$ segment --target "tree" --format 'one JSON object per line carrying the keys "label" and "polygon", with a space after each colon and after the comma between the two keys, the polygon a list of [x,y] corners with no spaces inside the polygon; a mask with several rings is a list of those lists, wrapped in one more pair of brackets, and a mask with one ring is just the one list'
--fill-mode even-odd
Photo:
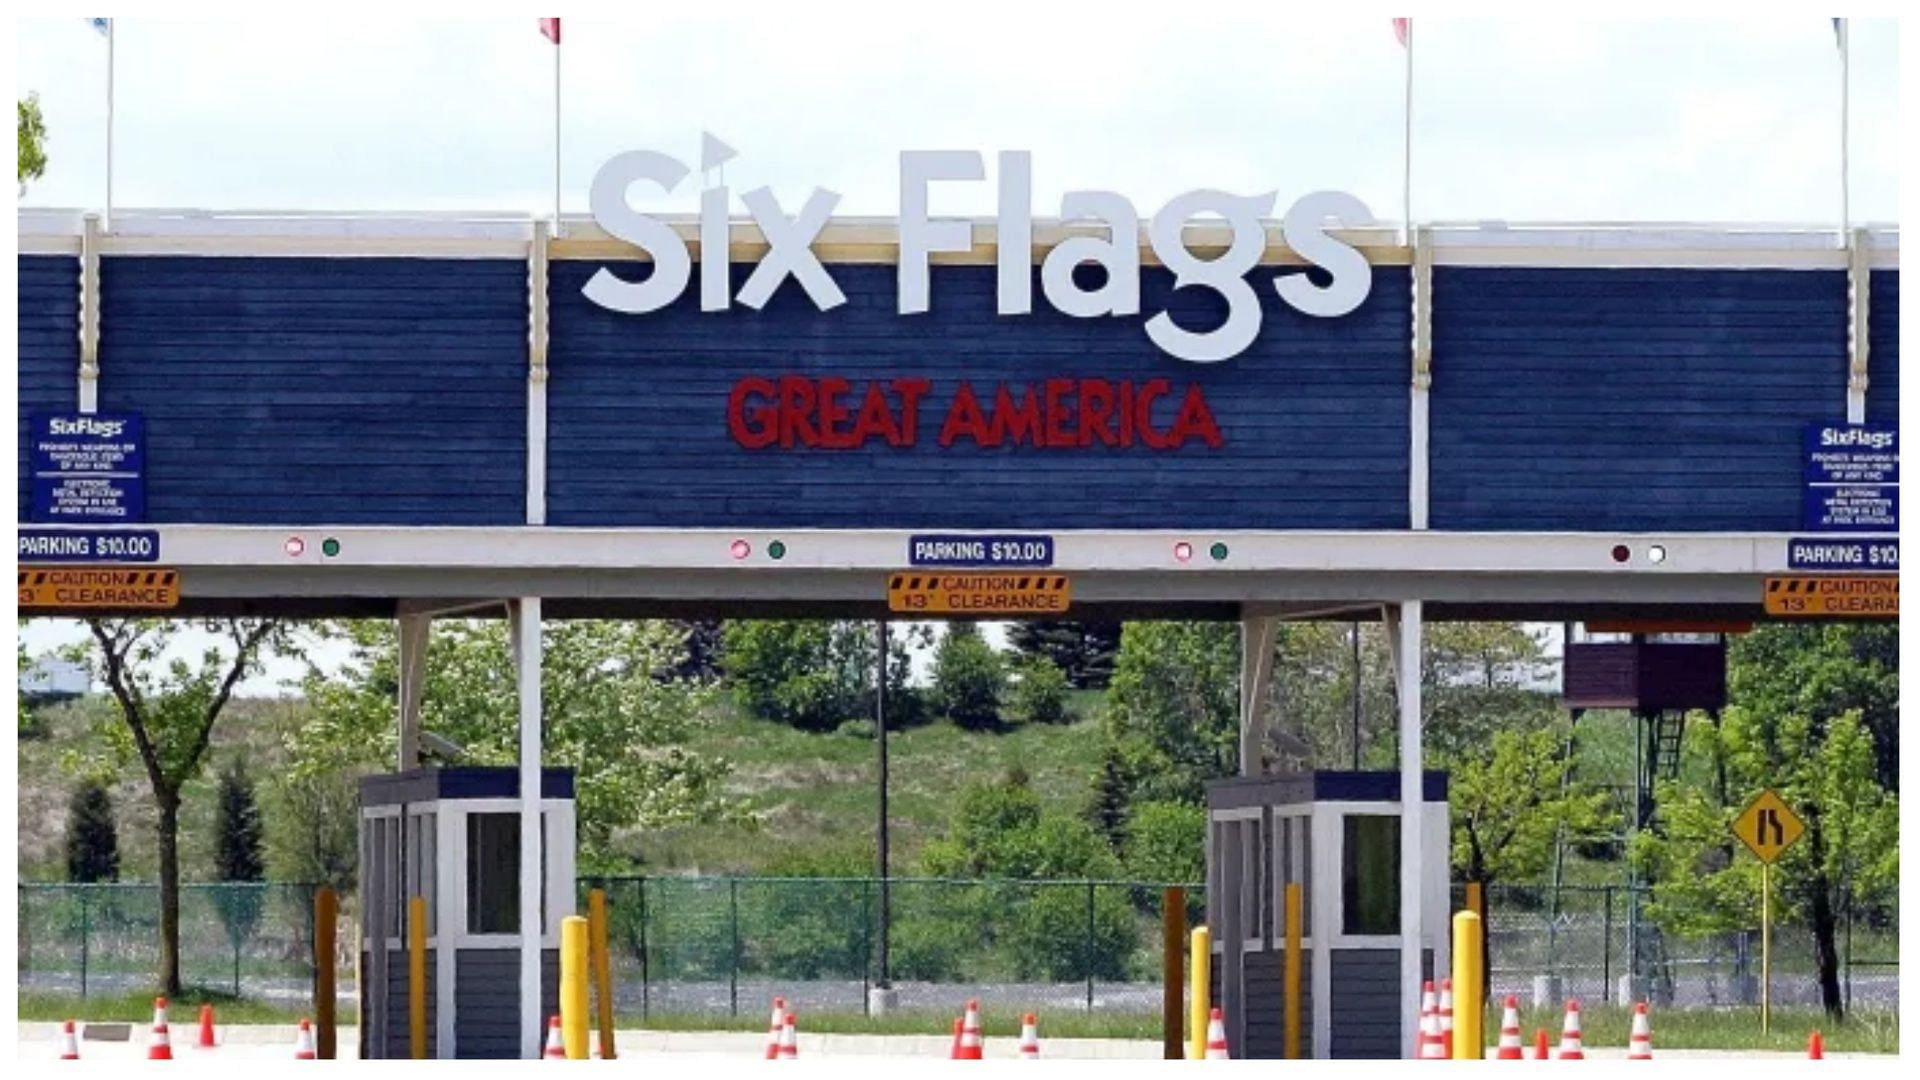
{"label": "tree", "polygon": [[156,805],[156,833],[161,909],[160,981],[163,993],[177,996],[181,991],[179,954],[180,878],[178,835],[182,788],[200,773],[217,723],[238,682],[259,670],[264,652],[292,652],[294,643],[286,625],[277,620],[244,618],[207,621],[200,626],[222,644],[204,650],[196,663],[183,658],[162,659],[186,622],[161,619],[90,619],[86,622],[96,645],[90,654],[117,705],[119,724],[105,732],[108,751],[121,759],[135,756],[143,768]]}
{"label": "tree", "polygon": [[1496,732],[1482,756],[1461,756],[1452,764],[1449,789],[1452,823],[1452,864],[1466,880],[1486,884],[1537,879],[1550,865],[1559,839],[1572,844],[1614,834],[1620,826],[1606,792],[1567,780],[1566,731],[1544,728]]}
{"label": "tree", "polygon": [[1017,666],[1011,690],[1009,713],[1017,723],[1064,724],[1071,718],[1067,709],[1068,681],[1057,665],[1046,657],[1032,657],[1021,661]]}
{"label": "tree", "polygon": [[1134,782],[1130,800],[1155,799],[1202,805],[1207,781],[1236,774],[1238,763],[1238,628],[1232,623],[1156,622],[1126,624],[1107,702],[1106,719],[1109,737],[1117,741]]}
{"label": "tree", "polygon": [[1063,671],[1069,684],[1076,689],[1104,689],[1109,685],[1122,635],[1122,625],[1117,622],[1088,622],[1069,620],[1032,620],[1008,624],[1008,642],[1015,650],[1029,657],[1049,659]]}
{"label": "tree", "polygon": [[1001,724],[1000,699],[1006,687],[1006,672],[1001,658],[970,623],[951,623],[940,642],[933,659],[933,689],[937,707],[954,724],[968,730],[989,730]]}
{"label": "tree", "polygon": [[[770,620],[736,620],[725,624],[721,665],[740,707],[752,715],[809,731],[833,731],[848,719],[871,718],[875,712],[873,694],[875,659],[874,623],[868,621]],[[920,718],[920,696],[907,684],[912,666],[908,646],[914,635],[889,631],[886,710],[889,729],[902,728]]]}
{"label": "tree", "polygon": [[119,875],[119,850],[111,796],[105,784],[97,779],[87,779],[77,786],[69,804],[65,841],[67,880],[77,883],[115,882]]}
{"label": "tree", "polygon": [[1171,802],[1146,802],[1134,807],[1127,828],[1124,863],[1128,874],[1137,880],[1163,884],[1189,884],[1203,881],[1205,876],[1206,811],[1203,807]]}
{"label": "tree", "polygon": [[[707,721],[711,685],[666,677],[683,658],[683,632],[666,622],[567,620],[545,625],[543,667],[544,764],[569,766],[576,771],[577,827],[584,871],[618,868],[624,860],[613,844],[618,830],[709,822],[741,816],[740,808],[720,790],[729,767],[725,761],[686,749],[694,731]],[[314,714],[309,722],[286,736],[293,776],[306,778],[339,768],[362,771],[396,760],[395,699],[399,680],[397,638],[392,623],[358,622],[327,629],[350,645],[350,661],[337,673],[312,672],[304,686]],[[504,620],[444,620],[433,623],[427,650],[421,726],[465,748],[473,764],[510,765],[518,761],[518,696]]]}
{"label": "tree", "polygon": [[1423,741],[1441,767],[1483,756],[1496,731],[1534,729],[1557,722],[1561,712],[1547,681],[1552,667],[1545,655],[1544,642],[1520,623],[1510,622],[1429,623],[1421,663],[1423,690]]}
{"label": "tree", "polygon": [[685,633],[685,658],[672,670],[675,677],[686,679],[717,679],[720,674],[720,661],[724,639],[724,623],[717,619],[672,620],[672,623]]}
{"label": "tree", "polygon": [[1897,649],[1880,649],[1886,632],[1877,626],[1767,625],[1737,639],[1730,648],[1728,676],[1731,701],[1716,732],[1707,728],[1701,737],[1715,739],[1728,773],[1731,802],[1719,805],[1703,792],[1662,784],[1656,795],[1658,829],[1638,835],[1632,855],[1654,885],[1650,914],[1665,926],[1694,931],[1748,928],[1759,921],[1758,863],[1728,838],[1728,825],[1750,796],[1764,787],[1777,790],[1807,826],[1803,839],[1779,860],[1772,875],[1782,917],[1807,920],[1825,1009],[1837,1019],[1843,1014],[1837,933],[1842,917],[1857,909],[1894,902],[1898,878],[1898,796],[1878,781],[1876,746],[1864,713],[1897,698]]}
{"label": "tree", "polygon": [[[263,881],[265,868],[261,814],[252,782],[242,761],[236,759],[220,775],[216,824],[215,877],[217,881],[245,886]],[[236,947],[251,935],[261,916],[263,896],[259,889],[241,887],[221,891],[220,916]]]}
{"label": "tree", "polygon": [[47,136],[37,94],[30,94],[24,99],[17,99],[18,127],[17,181],[20,195],[24,196],[27,181],[43,177],[47,162],[45,147]]}
{"label": "tree", "polygon": [[1112,849],[1118,852],[1124,844],[1133,783],[1123,752],[1115,738],[1105,737],[1101,741],[1099,762],[1093,783],[1090,789],[1087,816],[1094,828],[1105,838]]}

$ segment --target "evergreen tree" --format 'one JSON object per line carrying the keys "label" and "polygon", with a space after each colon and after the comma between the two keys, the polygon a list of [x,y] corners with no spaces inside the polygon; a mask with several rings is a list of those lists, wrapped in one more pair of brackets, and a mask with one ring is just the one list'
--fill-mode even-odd
{"label": "evergreen tree", "polygon": [[1008,630],[1008,640],[1015,649],[1027,656],[1048,658],[1064,672],[1070,685],[1077,689],[1104,689],[1111,678],[1121,636],[1121,624],[1117,622],[1083,622],[1068,620],[1040,620],[1012,623]]}
{"label": "evergreen tree", "polygon": [[251,779],[246,775],[243,764],[236,760],[220,775],[216,824],[216,878],[235,887],[219,890],[216,900],[218,912],[236,949],[250,937],[261,919],[264,905],[264,890],[249,885],[263,881],[265,866],[261,814]]}
{"label": "evergreen tree", "polygon": [[1128,814],[1132,784],[1123,755],[1117,743],[1109,738],[1102,741],[1099,763],[1091,789],[1088,816],[1095,829],[1103,836],[1114,851],[1121,852],[1126,842]]}
{"label": "evergreen tree", "polygon": [[111,796],[105,785],[96,780],[87,780],[76,789],[70,801],[65,842],[68,881],[79,883],[111,882],[118,879],[119,855]]}
{"label": "evergreen tree", "polygon": [[685,679],[711,679],[719,677],[724,628],[723,621],[718,619],[700,619],[696,620],[671,620],[672,625],[685,632],[685,655],[673,666],[672,673],[675,677]]}
{"label": "evergreen tree", "polygon": [[265,867],[261,815],[252,780],[246,774],[243,762],[236,761],[219,776],[219,807],[216,825],[216,879],[225,882],[258,882],[264,880]]}
{"label": "evergreen tree", "polygon": [[935,698],[942,712],[957,726],[970,730],[993,729],[1001,723],[1000,700],[1007,686],[1005,665],[998,653],[980,636],[978,628],[969,623],[952,623],[936,649],[933,664],[933,686]]}

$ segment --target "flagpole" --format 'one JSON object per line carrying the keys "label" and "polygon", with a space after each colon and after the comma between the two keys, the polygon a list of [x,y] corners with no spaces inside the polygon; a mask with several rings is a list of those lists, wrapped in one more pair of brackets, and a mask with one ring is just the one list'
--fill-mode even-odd
{"label": "flagpole", "polygon": [[1403,117],[1403,207],[1404,241],[1409,247],[1412,243],[1411,184],[1411,121],[1414,31],[1411,19],[1407,19],[1406,32]]}
{"label": "flagpole", "polygon": [[106,164],[106,188],[105,209],[102,222],[103,230],[111,231],[113,203],[113,144],[115,56],[114,51],[117,19],[110,19],[107,24],[108,51],[109,55],[107,89]]}
{"label": "flagpole", "polygon": [[554,168],[553,231],[556,238],[560,233],[561,205],[561,56],[560,32],[556,26],[554,46]]}
{"label": "flagpole", "polygon": [[1841,247],[1848,247],[1850,228],[1849,139],[1850,83],[1849,71],[1850,63],[1850,20],[1842,19],[1840,23],[1841,83],[1841,122],[1840,126],[1841,152]]}

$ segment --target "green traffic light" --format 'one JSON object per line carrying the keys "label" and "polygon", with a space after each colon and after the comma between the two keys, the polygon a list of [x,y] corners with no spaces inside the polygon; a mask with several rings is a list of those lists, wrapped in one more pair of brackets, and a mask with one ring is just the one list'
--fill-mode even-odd
{"label": "green traffic light", "polygon": [[1216,561],[1224,561],[1228,556],[1229,550],[1226,544],[1218,542],[1211,545],[1210,552],[1211,557]]}
{"label": "green traffic light", "polygon": [[774,560],[779,560],[783,558],[787,551],[786,546],[783,541],[777,540],[770,542],[767,548],[767,553],[770,558]]}
{"label": "green traffic light", "polygon": [[341,545],[338,539],[329,537],[323,540],[322,547],[323,555],[327,557],[335,557],[339,555],[341,550]]}

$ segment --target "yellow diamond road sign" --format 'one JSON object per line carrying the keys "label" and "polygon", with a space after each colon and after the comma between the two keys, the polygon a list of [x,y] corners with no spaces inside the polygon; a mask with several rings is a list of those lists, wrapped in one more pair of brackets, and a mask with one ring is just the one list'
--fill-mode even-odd
{"label": "yellow diamond road sign", "polygon": [[1775,791],[1768,789],[1756,796],[1734,821],[1733,832],[1763,863],[1772,864],[1803,835],[1805,828],[1802,821]]}

